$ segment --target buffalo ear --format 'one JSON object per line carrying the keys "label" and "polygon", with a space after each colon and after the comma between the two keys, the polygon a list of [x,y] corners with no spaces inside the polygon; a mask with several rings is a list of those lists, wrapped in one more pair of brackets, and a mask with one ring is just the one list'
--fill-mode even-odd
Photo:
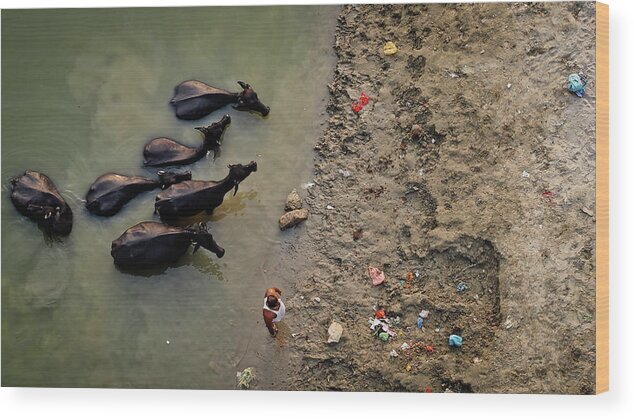
{"label": "buffalo ear", "polygon": [[240,81],[236,82],[245,90],[250,88],[250,85],[247,83]]}

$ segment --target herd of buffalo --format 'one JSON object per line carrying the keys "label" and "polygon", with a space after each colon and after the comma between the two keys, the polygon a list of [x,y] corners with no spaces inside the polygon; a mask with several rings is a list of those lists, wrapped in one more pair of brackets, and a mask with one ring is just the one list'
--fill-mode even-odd
{"label": "herd of buffalo", "polygon": [[[179,227],[175,225],[179,218],[192,216],[204,211],[209,214],[222,203],[225,195],[232,190],[237,193],[240,182],[258,169],[256,162],[228,165],[229,174],[221,181],[192,180],[191,172],[178,173],[162,170],[158,172],[157,179],[108,173],[97,178],[86,194],[85,207],[92,214],[109,217],[119,212],[128,202],[141,193],[158,188],[162,190],[156,197],[154,213],[159,215],[161,222],[145,221],[128,228],[121,236],[112,242],[111,254],[116,265],[121,267],[144,268],[176,262],[187,250],[190,245],[194,245],[194,253],[201,246],[221,258],[225,252],[214,240],[206,225],[201,223],[192,227]],[[53,236],[65,236],[71,233],[73,221],[73,212],[50,178],[43,173],[27,170],[24,174],[10,180],[11,201],[19,212],[39,224],[46,234]],[[216,88],[195,80],[189,80],[178,85],[170,102],[174,108],[177,118],[187,120],[199,119],[231,103],[236,110],[256,112],[263,116],[269,115],[269,108],[260,102],[255,91],[247,83],[238,82],[243,91],[235,93]],[[205,157],[210,151],[217,152],[224,132],[231,121],[230,115],[224,115],[221,120],[206,127],[195,127],[205,136],[200,147],[190,147],[168,138],[156,138],[147,143],[143,149],[144,165],[150,167],[171,167],[191,164]]]}

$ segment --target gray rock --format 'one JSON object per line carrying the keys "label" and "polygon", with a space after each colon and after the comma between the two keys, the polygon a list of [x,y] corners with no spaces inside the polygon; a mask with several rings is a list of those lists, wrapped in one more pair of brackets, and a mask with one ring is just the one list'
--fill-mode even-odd
{"label": "gray rock", "polygon": [[343,328],[340,324],[336,322],[332,322],[328,330],[328,338],[327,343],[338,343],[341,337],[343,332]]}
{"label": "gray rock", "polygon": [[297,210],[290,211],[281,216],[279,220],[279,226],[281,230],[285,230],[298,224],[308,219],[309,215],[309,209],[299,209]]}
{"label": "gray rock", "polygon": [[297,193],[296,189],[294,189],[288,194],[285,206],[285,210],[288,211],[297,210],[302,208],[302,200],[298,193]]}

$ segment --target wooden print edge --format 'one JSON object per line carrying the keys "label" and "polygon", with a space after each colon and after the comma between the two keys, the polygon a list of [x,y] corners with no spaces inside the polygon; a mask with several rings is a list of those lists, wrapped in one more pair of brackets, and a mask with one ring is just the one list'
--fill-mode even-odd
{"label": "wooden print edge", "polygon": [[609,165],[609,34],[609,5],[595,2],[596,22],[596,157],[596,326],[596,351],[595,392],[597,394],[608,391],[609,387]]}

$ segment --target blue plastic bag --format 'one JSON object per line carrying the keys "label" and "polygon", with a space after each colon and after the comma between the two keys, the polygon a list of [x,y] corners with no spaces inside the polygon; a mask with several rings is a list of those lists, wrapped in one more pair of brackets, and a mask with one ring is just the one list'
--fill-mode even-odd
{"label": "blue plastic bag", "polygon": [[452,347],[462,347],[462,337],[461,337],[457,335],[450,335],[449,338],[449,346]]}
{"label": "blue plastic bag", "polygon": [[576,73],[572,73],[568,78],[568,82],[567,86],[569,91],[576,94],[577,96],[582,97],[585,92],[585,87],[586,83],[580,75]]}

